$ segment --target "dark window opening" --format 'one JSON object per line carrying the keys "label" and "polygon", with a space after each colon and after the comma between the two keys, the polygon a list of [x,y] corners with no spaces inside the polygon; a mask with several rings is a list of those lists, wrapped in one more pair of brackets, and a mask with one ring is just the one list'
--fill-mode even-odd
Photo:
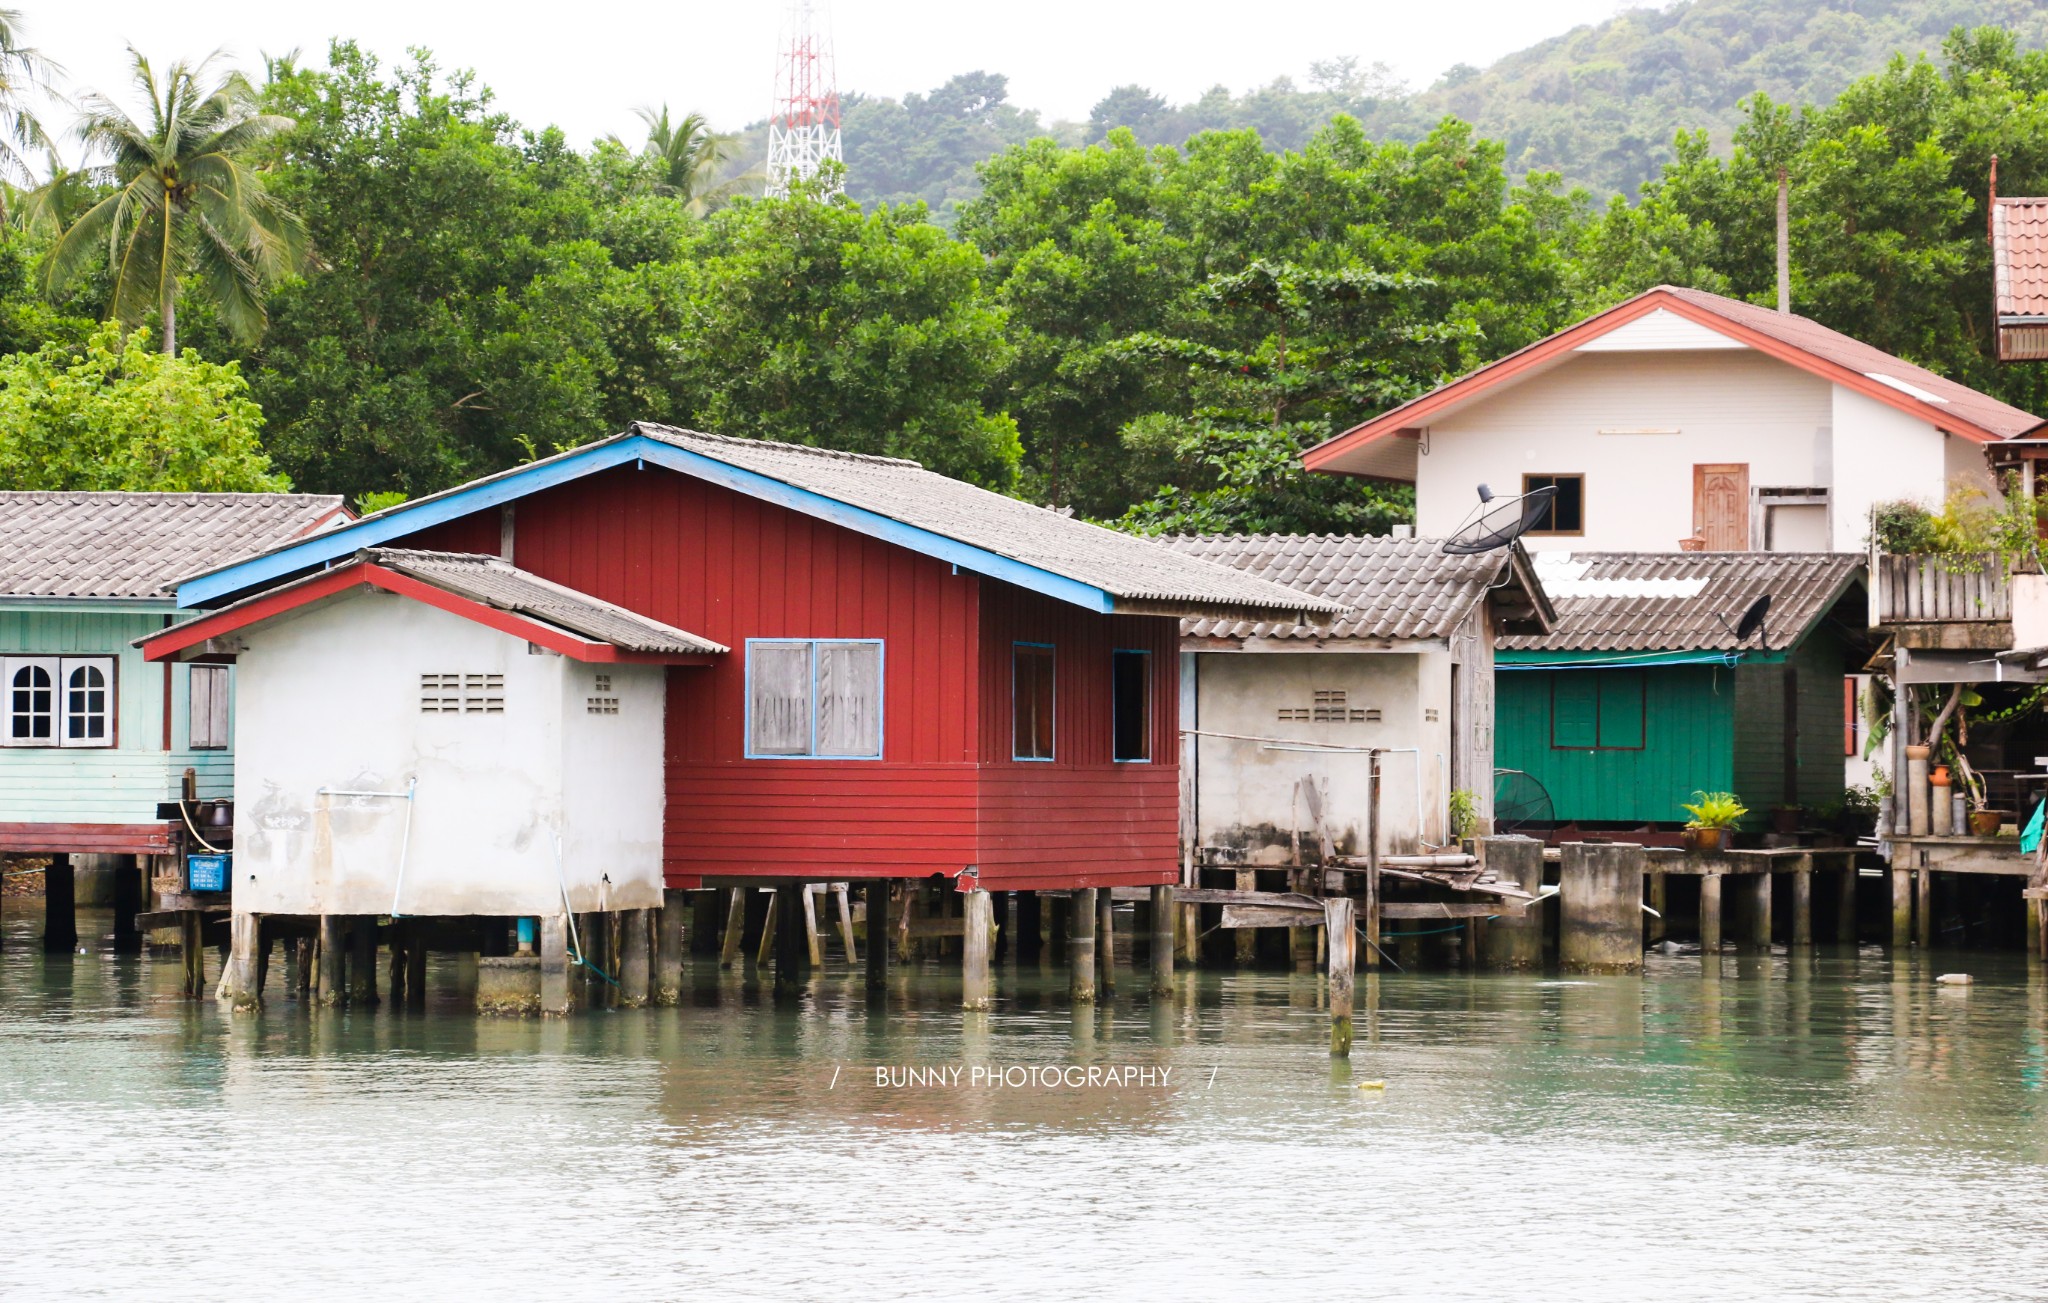
{"label": "dark window opening", "polygon": [[1013,648],[1013,759],[1050,761],[1054,758],[1055,658],[1053,646],[1018,642]]}
{"label": "dark window opening", "polygon": [[1524,494],[1548,487],[1555,487],[1557,492],[1529,532],[1536,534],[1584,534],[1584,475],[1525,475],[1522,482]]}
{"label": "dark window opening", "polygon": [[1113,711],[1114,759],[1118,761],[1150,761],[1150,655],[1145,651],[1120,651],[1113,652]]}

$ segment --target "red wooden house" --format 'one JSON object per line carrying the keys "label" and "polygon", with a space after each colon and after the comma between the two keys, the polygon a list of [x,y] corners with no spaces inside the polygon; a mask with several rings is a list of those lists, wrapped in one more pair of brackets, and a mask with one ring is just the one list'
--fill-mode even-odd
{"label": "red wooden house", "polygon": [[[735,878],[889,878],[940,874],[993,890],[1163,884],[1178,878],[1178,620],[1199,615],[1286,621],[1335,613],[1335,604],[926,471],[915,463],[639,425],[622,435],[373,515],[335,531],[184,581],[181,605],[225,609],[192,625],[193,635],[220,640],[242,619],[271,618],[277,602],[245,602],[375,546],[494,555],[523,571],[733,650],[667,672],[664,868],[668,886],[685,889]],[[184,637],[152,642],[152,658],[203,654]]]}

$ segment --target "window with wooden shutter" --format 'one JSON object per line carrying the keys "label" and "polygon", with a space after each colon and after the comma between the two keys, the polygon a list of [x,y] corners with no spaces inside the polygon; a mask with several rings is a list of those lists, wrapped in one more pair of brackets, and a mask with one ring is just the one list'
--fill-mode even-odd
{"label": "window with wooden shutter", "polygon": [[876,758],[881,754],[882,727],[881,712],[882,677],[880,644],[875,642],[819,642],[815,648],[817,717],[816,752],[821,757]]}
{"label": "window with wooden shutter", "polygon": [[230,745],[229,724],[229,667],[224,665],[195,665],[190,668],[188,746],[195,750],[227,749]]}
{"label": "window with wooden shutter", "polygon": [[1056,661],[1054,648],[1048,644],[1016,643],[1013,647],[1013,759],[1049,762],[1055,758]]}
{"label": "window with wooden shutter", "polygon": [[756,640],[748,642],[746,755],[751,758],[881,759],[883,750],[884,681],[882,644],[879,640]]}

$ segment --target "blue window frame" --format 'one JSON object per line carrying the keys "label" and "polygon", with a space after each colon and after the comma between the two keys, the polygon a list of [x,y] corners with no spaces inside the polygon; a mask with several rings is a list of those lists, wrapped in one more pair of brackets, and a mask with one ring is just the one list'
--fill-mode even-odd
{"label": "blue window frame", "polygon": [[1151,761],[1151,654],[1146,650],[1117,649],[1112,652],[1112,705],[1113,759],[1119,763],[1146,763]]}
{"label": "blue window frame", "polygon": [[878,639],[760,639],[746,640],[745,757],[751,759],[807,759],[880,760],[883,752],[883,641]]}
{"label": "blue window frame", "polygon": [[1013,647],[1013,761],[1049,762],[1055,758],[1056,678],[1056,652],[1053,644],[1016,642]]}

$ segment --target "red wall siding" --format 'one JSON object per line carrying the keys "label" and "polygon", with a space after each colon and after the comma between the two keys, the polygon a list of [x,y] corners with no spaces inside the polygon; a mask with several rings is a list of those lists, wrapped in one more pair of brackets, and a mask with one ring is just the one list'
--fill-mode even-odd
{"label": "red wall siding", "polygon": [[[1013,888],[1161,883],[1178,880],[1178,620],[1164,617],[1102,616],[992,580],[983,584],[980,677],[982,785],[978,861],[984,886]],[[1019,642],[1051,643],[1055,649],[1055,760],[1013,761],[1012,645]],[[1119,649],[1151,652],[1151,763],[1117,763],[1113,761],[1111,653]]]}

